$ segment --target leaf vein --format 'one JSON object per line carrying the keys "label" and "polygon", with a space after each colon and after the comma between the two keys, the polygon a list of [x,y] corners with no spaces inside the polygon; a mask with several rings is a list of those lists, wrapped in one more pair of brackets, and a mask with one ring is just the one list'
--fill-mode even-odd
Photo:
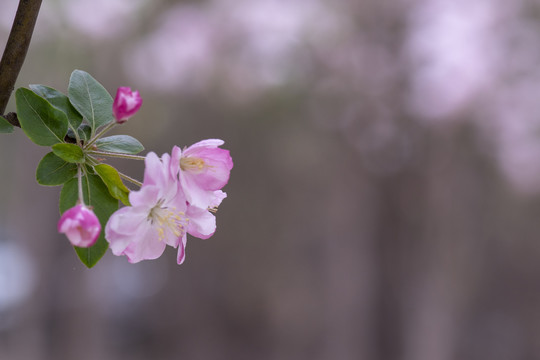
{"label": "leaf vein", "polygon": [[85,74],[83,77],[85,84],[86,89],[88,94],[88,99],[89,99],[92,116],[92,131],[95,131],[96,122],[95,117],[94,106],[91,92],[90,91],[87,77]]}
{"label": "leaf vein", "polygon": [[61,142],[64,141],[61,139],[47,126],[42,118],[36,110],[30,103],[26,95],[23,92],[23,96],[28,106],[35,114],[46,129],[52,134]]}

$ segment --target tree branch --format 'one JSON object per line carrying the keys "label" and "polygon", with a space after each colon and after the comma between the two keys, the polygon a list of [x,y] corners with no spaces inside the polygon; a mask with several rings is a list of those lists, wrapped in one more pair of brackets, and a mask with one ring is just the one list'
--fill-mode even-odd
{"label": "tree branch", "polygon": [[3,114],[15,85],[16,80],[26,56],[42,0],[20,0],[12,27],[0,64],[0,115]]}

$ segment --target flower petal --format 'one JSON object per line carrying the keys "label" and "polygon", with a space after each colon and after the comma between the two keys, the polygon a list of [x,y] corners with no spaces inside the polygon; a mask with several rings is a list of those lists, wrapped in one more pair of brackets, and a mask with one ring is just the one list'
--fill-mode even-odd
{"label": "flower petal", "polygon": [[221,190],[218,190],[213,192],[213,198],[209,206],[209,208],[217,208],[221,203],[227,196],[227,193],[226,193]]}
{"label": "flower petal", "polygon": [[155,259],[162,255],[165,249],[166,245],[165,241],[160,241],[156,229],[151,227],[145,227],[145,232],[134,241],[132,241],[129,245],[122,253],[127,256],[129,263],[136,263],[145,260]]}
{"label": "flower petal", "polygon": [[177,176],[180,170],[180,160],[182,155],[182,151],[178,146],[174,146],[171,153],[170,168],[170,172],[173,177]]}
{"label": "flower petal", "polygon": [[136,207],[140,206],[145,208],[150,209],[159,201],[160,197],[161,190],[158,186],[150,185],[141,187],[139,191],[131,191],[129,195],[129,199],[132,207]]}
{"label": "flower petal", "polygon": [[179,176],[180,180],[179,184],[180,184],[182,191],[185,195],[187,201],[192,205],[204,209],[209,207],[213,199],[213,192],[205,190],[199,186],[197,180],[192,176],[181,171]]}
{"label": "flower petal", "polygon": [[153,185],[162,186],[165,180],[164,179],[162,167],[163,167],[162,163],[158,157],[154,152],[150,152],[146,155],[145,162],[145,167],[143,183],[146,185]]}
{"label": "flower petal", "polygon": [[200,187],[205,190],[218,190],[222,188],[227,184],[233,164],[229,150],[217,148],[198,148],[197,150],[190,153],[184,152],[184,156],[202,159],[204,162],[204,167],[199,171],[195,172],[185,171],[188,174],[193,177]]}
{"label": "flower petal", "polygon": [[201,147],[205,148],[210,147],[217,147],[222,145],[226,142],[220,139],[205,139],[194,144],[187,148],[185,152],[189,154],[190,152],[191,151]]}
{"label": "flower petal", "polygon": [[186,215],[188,216],[189,220],[187,232],[191,235],[198,238],[203,239],[207,239],[212,236],[215,232],[216,228],[216,221],[215,217],[212,213],[205,209],[201,209],[194,206],[189,206]]}
{"label": "flower petal", "polygon": [[184,262],[185,258],[185,250],[187,241],[187,237],[185,235],[182,237],[182,241],[181,241],[178,249],[177,258],[177,263],[180,265]]}
{"label": "flower petal", "polygon": [[156,185],[160,190],[159,198],[169,198],[174,196],[177,190],[176,181],[175,177],[171,176],[170,169],[170,158],[167,153],[164,157],[164,161],[157,157],[156,153],[151,152],[147,154],[145,161],[145,168],[143,184],[146,185]]}
{"label": "flower petal", "polygon": [[105,238],[109,243],[114,255],[122,255],[123,251],[128,247],[130,243],[137,240],[137,238],[147,231],[148,223],[146,219],[148,212],[144,207],[125,207],[112,214],[107,223],[105,229]]}

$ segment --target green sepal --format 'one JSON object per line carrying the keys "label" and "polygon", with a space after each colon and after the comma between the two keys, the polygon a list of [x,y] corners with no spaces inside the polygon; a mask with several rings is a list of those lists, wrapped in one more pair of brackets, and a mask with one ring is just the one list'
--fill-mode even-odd
{"label": "green sepal", "polygon": [[111,195],[115,198],[121,201],[125,206],[130,206],[129,197],[128,197],[130,190],[124,185],[118,172],[115,168],[109,165],[105,164],[100,164],[94,167],[94,169],[108,188]]}
{"label": "green sepal", "polygon": [[83,167],[83,172],[84,170],[86,174],[89,174],[96,175],[96,172],[94,171],[94,167],[89,165],[90,164],[86,163],[82,165]]}
{"label": "green sepal", "polygon": [[14,126],[5,119],[4,117],[0,116],[0,133],[12,133],[14,130]]}
{"label": "green sepal", "polygon": [[25,134],[35,143],[42,146],[50,146],[63,141],[68,129],[68,122],[66,114],[51,105],[48,101],[26,88],[18,88],[15,94],[18,119]]}
{"label": "green sepal", "polygon": [[77,129],[79,136],[79,138],[85,142],[88,142],[91,138],[91,132],[92,130],[90,126],[86,124],[81,124],[79,128]]}
{"label": "green sepal", "polygon": [[[108,243],[105,239],[104,232],[106,224],[111,215],[118,209],[118,201],[111,196],[106,186],[98,175],[85,175],[82,179],[84,201],[86,205],[93,207],[93,210],[100,222],[102,230],[95,245],[87,248],[74,247],[81,261],[89,268],[93,267],[102,257],[106,252],[108,248]],[[59,207],[61,214],[77,204],[78,197],[78,179],[74,178],[66,183],[61,190]]]}
{"label": "green sepal", "polygon": [[136,139],[130,136],[126,135],[114,135],[97,140],[95,144],[99,150],[117,153],[132,154],[137,154],[144,150],[144,146]]}
{"label": "green sepal", "polygon": [[47,186],[53,186],[62,185],[76,176],[77,172],[77,165],[75,164],[69,163],[56,156],[52,151],[43,157],[36,170],[36,179],[39,184]]}
{"label": "green sepal", "polygon": [[80,70],[74,70],[71,75],[68,90],[68,96],[71,103],[87,121],[92,130],[92,136],[99,127],[114,121],[112,110],[113,100],[111,96],[103,86],[88,73]]}
{"label": "green sepal", "polygon": [[75,108],[71,103],[66,95],[59,91],[53,88],[42,85],[33,84],[29,86],[31,90],[38,95],[46,99],[52,105],[66,114],[69,123],[73,129],[77,129],[83,120],[82,116]]}
{"label": "green sepal", "polygon": [[83,163],[85,160],[84,152],[80,147],[74,144],[64,143],[56,144],[51,147],[55,155],[67,162],[72,163]]}

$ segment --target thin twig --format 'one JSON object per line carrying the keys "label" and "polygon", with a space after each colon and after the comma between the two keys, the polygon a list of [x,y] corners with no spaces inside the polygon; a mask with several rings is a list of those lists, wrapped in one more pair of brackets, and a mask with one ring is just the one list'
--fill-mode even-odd
{"label": "thin twig", "polygon": [[130,182],[139,186],[140,187],[142,187],[143,184],[137,180],[132,178],[127,175],[124,174],[120,172],[118,172],[121,178],[122,178]]}
{"label": "thin twig", "polygon": [[38,15],[42,0],[20,0],[12,27],[0,64],[0,114],[3,114],[15,85],[16,80],[24,62]]}
{"label": "thin twig", "polygon": [[77,165],[78,169],[77,177],[78,175],[78,203],[85,205],[84,204],[84,199],[82,185],[82,178],[81,169],[82,165],[80,164]]}
{"label": "thin twig", "polygon": [[103,128],[97,135],[93,136],[91,140],[87,143],[86,142],[85,148],[89,148],[90,147],[100,138],[107,132],[111,129],[117,125],[118,124],[114,121],[113,121]]}
{"label": "thin twig", "polygon": [[110,152],[97,150],[88,150],[86,153],[90,155],[101,156],[120,158],[126,159],[137,160],[141,160],[145,161],[146,157],[137,155],[133,155],[129,154],[121,153]]}

